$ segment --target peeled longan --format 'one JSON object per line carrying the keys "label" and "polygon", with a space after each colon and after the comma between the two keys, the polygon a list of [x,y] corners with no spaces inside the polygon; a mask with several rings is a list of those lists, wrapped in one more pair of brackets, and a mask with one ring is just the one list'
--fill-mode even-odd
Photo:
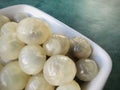
{"label": "peeled longan", "polygon": [[7,17],[3,15],[0,15],[0,30],[2,26],[3,25],[11,20]]}
{"label": "peeled longan", "polygon": [[40,74],[33,76],[29,79],[28,84],[26,86],[25,90],[54,90],[54,86],[50,85],[44,78],[43,74],[41,72]]}
{"label": "peeled longan", "polygon": [[41,20],[37,18],[29,17],[30,18],[26,18],[21,21],[20,22],[18,25],[17,31],[17,35],[20,40],[27,44],[41,44],[45,42],[49,37],[51,34],[51,29],[48,24]]}
{"label": "peeled longan", "polygon": [[73,80],[72,82],[62,85],[56,88],[58,89],[55,90],[81,90],[80,86],[79,85],[76,81]]}
{"label": "peeled longan", "polygon": [[91,55],[92,51],[92,49],[90,45],[87,40],[81,37],[75,37],[70,39],[71,46],[70,47],[70,51],[69,51],[71,55],[73,55],[75,57],[79,58],[79,59],[83,58],[87,58]]}
{"label": "peeled longan", "polygon": [[23,43],[17,38],[16,34],[12,34],[8,35],[2,35],[0,38],[0,55],[2,60],[6,63],[12,60],[13,60],[17,59],[21,49],[23,48],[24,44],[25,43]]}
{"label": "peeled longan", "polygon": [[45,79],[50,83],[48,84],[55,85],[63,85],[72,81],[74,78],[76,74],[76,68],[75,64],[69,57],[62,55],[53,55],[55,56],[51,56],[46,62],[44,66],[43,71]]}
{"label": "peeled longan", "polygon": [[11,62],[4,67],[3,68],[0,73],[0,90],[22,90],[25,86],[28,80],[29,76],[27,75],[21,70],[17,61],[13,62]]}
{"label": "peeled longan", "polygon": [[77,74],[76,74],[79,79],[83,81],[89,81],[96,77],[96,76],[98,73],[98,67],[95,61],[88,59],[84,59],[86,60],[79,60],[76,62],[77,70]]}
{"label": "peeled longan", "polygon": [[34,75],[39,73],[43,68],[44,64],[46,60],[46,54],[44,50],[41,46],[37,45],[28,45],[24,47],[21,51],[19,57],[19,64],[22,70],[26,73],[32,75],[30,74]]}
{"label": "peeled longan", "polygon": [[56,55],[60,54],[65,55],[68,51],[70,47],[70,43],[67,37],[66,36],[54,34],[55,35],[51,35],[53,36],[51,37],[47,40],[48,41],[44,43],[43,48],[45,49],[48,56]]}
{"label": "peeled longan", "polygon": [[5,23],[1,28],[1,35],[4,35],[16,33],[16,29],[18,24],[15,22],[7,22],[9,23]]}

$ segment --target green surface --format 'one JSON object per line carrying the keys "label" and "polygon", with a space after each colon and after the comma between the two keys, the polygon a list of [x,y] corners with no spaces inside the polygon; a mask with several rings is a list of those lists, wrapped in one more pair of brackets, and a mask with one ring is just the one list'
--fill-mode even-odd
{"label": "green surface", "polygon": [[36,7],[42,10],[56,18],[83,34],[88,37],[92,40],[94,41],[107,51],[111,57],[113,62],[113,69],[111,74],[104,88],[104,90],[120,90],[120,84],[119,86],[120,76],[120,39],[120,0],[10,0],[0,0],[0,8],[2,8],[13,5],[18,4],[28,4]]}

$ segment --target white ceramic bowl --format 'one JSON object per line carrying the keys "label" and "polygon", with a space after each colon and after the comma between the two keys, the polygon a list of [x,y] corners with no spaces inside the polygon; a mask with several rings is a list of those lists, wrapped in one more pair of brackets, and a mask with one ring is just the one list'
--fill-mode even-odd
{"label": "white ceramic bowl", "polygon": [[85,86],[83,86],[82,90],[102,90],[108,77],[110,73],[112,68],[112,64],[110,56],[98,45],[94,42],[89,39],[85,36],[76,31],[63,23],[54,18],[42,11],[38,9],[28,5],[26,5],[22,4],[24,5],[19,5],[11,6],[6,8],[0,9],[0,14],[6,15],[7,16],[12,19],[16,13],[20,12],[25,13],[27,13],[35,17],[41,18],[46,21],[51,25],[53,32],[61,34],[64,34],[68,36],[69,37],[77,36],[81,36],[87,39],[91,45],[93,49],[93,52],[92,57],[97,63],[100,69],[98,75],[91,81],[85,84]]}

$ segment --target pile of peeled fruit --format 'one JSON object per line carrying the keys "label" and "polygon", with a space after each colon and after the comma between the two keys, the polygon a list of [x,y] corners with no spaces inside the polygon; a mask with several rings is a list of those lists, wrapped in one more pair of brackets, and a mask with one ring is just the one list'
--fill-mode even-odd
{"label": "pile of peeled fruit", "polygon": [[48,23],[40,19],[35,17],[31,17],[25,14],[19,13],[21,14],[16,14],[16,16],[12,19],[9,18],[3,15],[0,15],[0,90],[82,90],[81,86],[77,80],[86,82],[90,81],[95,78],[99,70],[97,65],[95,61],[91,59],[90,58],[90,57],[92,53],[92,48],[88,41],[84,38],[78,36],[69,38],[67,36],[60,34],[55,34],[52,30],[52,29]]}

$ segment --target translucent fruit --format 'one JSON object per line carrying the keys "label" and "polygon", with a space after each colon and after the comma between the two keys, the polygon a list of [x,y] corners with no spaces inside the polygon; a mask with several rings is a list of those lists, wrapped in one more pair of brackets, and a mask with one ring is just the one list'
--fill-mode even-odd
{"label": "translucent fruit", "polygon": [[77,64],[77,77],[81,80],[86,81],[90,81],[91,80],[97,75],[98,71],[98,67],[96,63],[95,62],[95,61],[88,59],[84,59],[86,60],[81,60],[77,61],[76,66]]}
{"label": "translucent fruit", "polygon": [[91,55],[92,51],[90,44],[88,43],[86,39],[79,37],[75,37],[71,39],[70,40],[71,45],[70,49],[70,53],[73,55],[78,58],[87,58]]}
{"label": "translucent fruit", "polygon": [[79,85],[76,81],[73,80],[72,82],[62,85],[56,88],[58,89],[55,90],[81,90],[80,86]]}
{"label": "translucent fruit", "polygon": [[22,71],[19,66],[18,62],[16,61],[14,62],[12,62],[8,64],[4,67],[0,73],[0,90],[22,90],[25,86],[28,80],[29,76],[27,75],[23,72]]}
{"label": "translucent fruit", "polygon": [[15,22],[9,22],[5,24],[1,27],[1,35],[4,35],[16,33],[16,29],[18,24]]}
{"label": "translucent fruit", "polygon": [[76,67],[74,63],[69,57],[62,55],[53,55],[55,56],[51,56],[46,62],[44,66],[44,69],[43,70],[45,79],[52,85],[63,85],[70,82],[74,79],[76,72]]}
{"label": "translucent fruit", "polygon": [[47,24],[43,21],[37,18],[31,18],[33,17],[29,18],[26,18],[21,21],[20,22],[18,25],[17,31],[17,35],[20,40],[28,44],[41,44],[45,42],[49,37],[51,34],[51,28],[47,25],[49,24]]}
{"label": "translucent fruit", "polygon": [[8,22],[10,21],[9,18],[3,15],[0,15],[0,29],[2,26],[3,25]]}
{"label": "translucent fruit", "polygon": [[54,86],[50,85],[44,78],[43,74],[42,73],[31,77],[27,85],[26,86],[25,90],[54,90]]}
{"label": "translucent fruit", "polygon": [[44,64],[46,60],[46,54],[44,50],[41,46],[37,45],[28,45],[24,47],[21,51],[19,57],[19,63],[21,68],[25,73],[34,75],[40,72],[43,68]]}
{"label": "translucent fruit", "polygon": [[19,53],[21,49],[22,47],[23,49],[24,44],[25,43],[23,43],[17,38],[16,34],[11,34],[9,35],[2,35],[0,38],[0,55],[2,60],[6,63],[10,61],[18,58]]}
{"label": "translucent fruit", "polygon": [[70,45],[68,38],[66,36],[54,34],[51,38],[49,38],[47,42],[45,42],[43,46],[46,51],[47,55],[50,56],[60,54],[64,55],[68,52]]}

